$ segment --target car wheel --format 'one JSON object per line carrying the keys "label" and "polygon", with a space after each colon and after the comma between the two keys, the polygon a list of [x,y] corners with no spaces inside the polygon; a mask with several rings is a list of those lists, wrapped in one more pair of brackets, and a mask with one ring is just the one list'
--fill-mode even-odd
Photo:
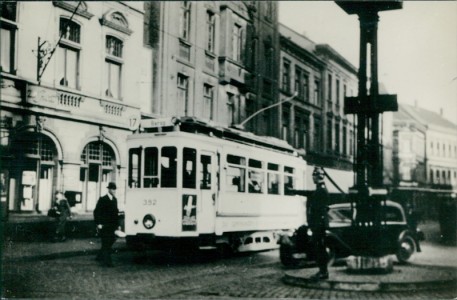
{"label": "car wheel", "polygon": [[283,265],[287,267],[296,267],[300,265],[300,259],[297,259],[293,257],[295,247],[290,245],[285,244],[281,244],[279,249],[280,255],[280,260]]}
{"label": "car wheel", "polygon": [[396,256],[399,262],[403,264],[407,262],[415,252],[416,250],[416,245],[414,240],[411,236],[405,235],[399,242],[399,247],[397,251]]}

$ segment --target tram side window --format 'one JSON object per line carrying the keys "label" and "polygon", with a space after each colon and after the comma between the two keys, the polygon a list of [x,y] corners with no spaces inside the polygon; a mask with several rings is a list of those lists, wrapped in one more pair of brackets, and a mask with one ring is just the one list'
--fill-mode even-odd
{"label": "tram side window", "polygon": [[177,187],[177,147],[163,147],[161,150],[161,187],[167,188],[172,187]]}
{"label": "tram side window", "polygon": [[183,188],[196,188],[196,150],[194,149],[188,148],[184,148],[183,151],[183,164],[182,168],[183,178]]}
{"label": "tram side window", "polygon": [[262,193],[263,189],[264,181],[264,173],[262,169],[262,162],[257,160],[249,159],[248,185],[248,189],[249,193]]}
{"label": "tram side window", "polygon": [[277,195],[279,194],[279,183],[280,179],[279,172],[279,165],[271,163],[268,163],[268,173],[267,177],[268,187],[268,194],[272,194]]}
{"label": "tram side window", "polygon": [[128,184],[130,188],[139,188],[140,186],[141,170],[140,165],[141,167],[141,148],[131,148],[133,149],[129,149],[129,171],[128,176],[129,180],[129,184]]}
{"label": "tram side window", "polygon": [[153,188],[158,187],[159,182],[158,173],[158,148],[154,147],[150,147],[145,149],[145,156],[144,161],[145,159],[144,168],[144,172],[143,187],[146,188]]}
{"label": "tram side window", "polygon": [[284,194],[287,195],[293,195],[292,189],[293,190],[295,186],[294,175],[294,168],[285,166],[284,169]]}
{"label": "tram side window", "polygon": [[200,181],[200,189],[211,189],[211,172],[212,168],[211,161],[211,156],[205,155],[201,155],[200,158],[200,168],[201,172]]}
{"label": "tram side window", "polygon": [[226,181],[227,191],[238,192],[245,192],[246,160],[244,157],[242,157],[231,155],[227,155],[227,163],[229,163],[227,170]]}

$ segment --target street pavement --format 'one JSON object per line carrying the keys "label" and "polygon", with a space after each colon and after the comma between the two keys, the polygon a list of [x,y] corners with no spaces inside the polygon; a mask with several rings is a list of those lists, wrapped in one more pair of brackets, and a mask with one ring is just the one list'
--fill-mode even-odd
{"label": "street pavement", "polygon": [[[364,291],[397,291],[429,289],[436,289],[442,287],[457,286],[457,264],[456,247],[424,242],[422,246],[422,252],[415,254],[411,263],[406,265],[395,264],[393,272],[389,274],[371,275],[348,274],[344,266],[332,267],[329,280],[320,282],[309,281],[308,278],[317,270],[313,268],[306,268],[295,270],[284,270],[283,282],[287,284],[317,289]],[[100,242],[98,238],[71,239],[61,243],[46,242],[18,242],[6,240],[2,247],[2,260],[11,262],[18,261],[26,261],[49,260],[77,256],[94,255],[100,247]],[[128,251],[124,238],[118,238],[113,247],[114,251]],[[278,254],[274,250],[271,255]]]}

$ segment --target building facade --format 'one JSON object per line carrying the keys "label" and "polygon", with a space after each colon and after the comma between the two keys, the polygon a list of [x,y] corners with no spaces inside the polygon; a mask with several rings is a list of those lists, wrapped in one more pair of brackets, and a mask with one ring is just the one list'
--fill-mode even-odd
{"label": "building facade", "polygon": [[[237,125],[257,111],[277,101],[277,84],[279,52],[278,16],[277,3],[273,1],[165,1],[147,4],[147,13],[150,17],[147,36],[151,37],[151,45],[154,50],[155,61],[153,85],[154,94],[151,110],[151,117],[185,116],[193,116],[206,121],[227,126]],[[277,135],[277,128],[273,125],[276,115],[269,110],[246,123],[245,129],[261,135]]]}
{"label": "building facade", "polygon": [[118,186],[119,207],[123,206],[126,177],[127,157],[125,144],[127,135],[139,125],[141,101],[151,98],[152,50],[143,43],[144,12],[143,2],[77,2],[49,1],[45,2],[2,2],[1,9],[1,198],[3,212],[9,211],[10,216],[44,216],[52,203],[54,190],[66,191],[74,211],[83,215],[90,215],[99,196],[105,193],[108,181],[115,181]]}
{"label": "building facade", "polygon": [[311,167],[315,165],[325,167],[330,175],[346,189],[353,185],[352,164],[355,154],[354,145],[354,124],[352,116],[346,116],[343,111],[344,96],[355,96],[357,89],[357,69],[328,45],[318,45],[306,37],[281,24],[280,26],[281,67],[280,72],[280,97],[282,101],[293,98],[282,105],[280,115],[281,137],[300,151]]}
{"label": "building facade", "polygon": [[443,118],[442,115],[423,109],[417,106],[412,106],[400,103],[398,112],[394,113],[393,118],[393,186],[406,186],[457,190],[457,125]]}

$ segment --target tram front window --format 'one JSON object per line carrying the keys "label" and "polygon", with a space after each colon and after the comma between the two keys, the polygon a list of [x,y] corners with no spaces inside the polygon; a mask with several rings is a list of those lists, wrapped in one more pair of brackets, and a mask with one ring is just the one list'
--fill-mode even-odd
{"label": "tram front window", "polygon": [[188,148],[184,148],[183,151],[183,188],[196,188],[196,150],[194,149]]}
{"label": "tram front window", "polygon": [[159,183],[158,174],[158,148],[154,147],[149,147],[145,149],[144,179],[143,186],[146,188],[157,187]]}
{"label": "tram front window", "polygon": [[177,186],[177,148],[175,147],[163,147],[161,151],[161,187],[168,188]]}

